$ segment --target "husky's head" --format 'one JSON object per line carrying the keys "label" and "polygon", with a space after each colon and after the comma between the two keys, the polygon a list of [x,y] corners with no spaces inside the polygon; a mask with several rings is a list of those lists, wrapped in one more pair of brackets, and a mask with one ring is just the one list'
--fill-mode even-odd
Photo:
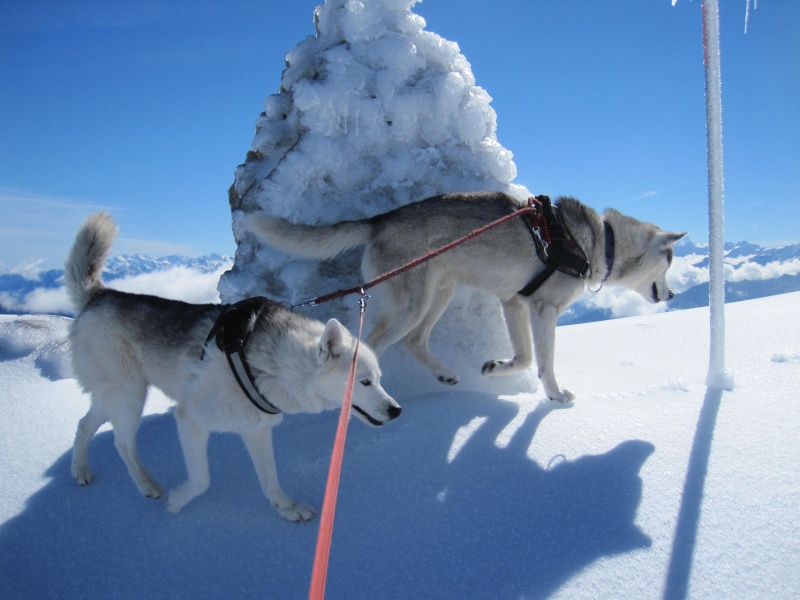
{"label": "husky's head", "polygon": [[[356,341],[337,319],[330,319],[326,325],[318,344],[316,359],[318,363],[311,383],[317,396],[324,399],[327,407],[341,406],[352,362]],[[379,426],[398,417],[402,410],[400,406],[382,387],[380,381],[381,373],[376,356],[370,348],[363,343],[359,345],[352,399],[352,412],[364,422],[374,426]]]}
{"label": "husky's head", "polygon": [[669,300],[675,296],[670,289],[666,279],[666,274],[673,260],[673,244],[687,234],[661,231],[655,226],[623,215],[611,209],[607,209],[603,216],[611,225],[615,235],[615,257],[609,282],[634,290],[650,303],[657,303]]}

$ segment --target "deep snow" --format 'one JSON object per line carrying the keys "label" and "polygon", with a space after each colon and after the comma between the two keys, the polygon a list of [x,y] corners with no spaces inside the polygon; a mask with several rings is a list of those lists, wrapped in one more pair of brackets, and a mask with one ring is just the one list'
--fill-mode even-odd
{"label": "deep snow", "polygon": [[[327,598],[676,598],[800,598],[800,407],[800,327],[796,318],[800,292],[727,305],[727,365],[736,375],[736,390],[722,393],[703,386],[708,363],[708,308],[558,328],[556,367],[560,382],[578,395],[574,407],[557,410],[537,393],[497,397],[503,381],[465,377],[463,388],[443,388],[406,360],[402,349],[392,349],[383,359],[386,387],[405,407],[400,419],[378,430],[354,422],[349,429],[329,570]],[[68,471],[74,428],[88,405],[65,366],[64,337],[69,319],[39,316],[0,317],[0,434],[5,444],[0,460],[0,598],[232,598],[306,598],[319,520],[300,525],[284,522],[265,502],[242,444],[233,435],[214,435],[209,446],[212,488],[173,517],[163,502],[138,496],[106,428],[97,435],[89,450],[97,480],[89,487],[77,487]],[[337,414],[288,416],[275,432],[279,472],[287,492],[320,508]],[[183,480],[184,468],[168,400],[153,391],[139,435],[140,452],[147,467],[168,488]],[[433,336],[464,376],[481,365],[481,351],[458,348],[457,332],[444,322]]]}

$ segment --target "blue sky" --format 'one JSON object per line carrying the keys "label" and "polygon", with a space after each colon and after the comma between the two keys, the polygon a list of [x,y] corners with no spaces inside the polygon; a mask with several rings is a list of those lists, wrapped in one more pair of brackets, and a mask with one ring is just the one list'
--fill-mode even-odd
{"label": "blue sky", "polygon": [[[251,144],[255,122],[267,95],[278,92],[285,54],[313,31],[312,10],[322,0],[246,1],[177,0],[125,1],[0,0],[0,268],[10,269],[27,260],[41,259],[43,268],[60,266],[79,222],[94,209],[110,209],[122,227],[115,251],[150,255],[234,253],[226,191]],[[535,193],[574,195],[599,209],[610,206],[668,229],[686,231],[698,242],[708,238],[701,7],[699,0],[621,0],[609,2],[582,0],[426,0],[413,7],[435,33],[459,44],[498,115],[498,141],[514,153],[519,182]],[[723,119],[727,240],[780,246],[800,239],[800,1],[760,0],[744,35],[745,0],[721,0]]]}

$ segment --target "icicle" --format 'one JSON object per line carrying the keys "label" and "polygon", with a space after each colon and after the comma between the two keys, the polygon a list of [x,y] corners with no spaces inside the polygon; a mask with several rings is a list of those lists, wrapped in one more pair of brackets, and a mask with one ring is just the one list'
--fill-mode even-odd
{"label": "icicle", "polygon": [[[750,0],[746,0],[746,9],[745,20],[744,33],[747,34],[748,30],[749,19],[750,13]],[[753,0],[753,11],[757,10],[758,6],[758,0]],[[674,4],[676,0],[673,0],[673,6]]]}
{"label": "icicle", "polygon": [[750,0],[746,0],[746,11],[745,16],[744,33],[747,34],[748,28],[750,9]]}

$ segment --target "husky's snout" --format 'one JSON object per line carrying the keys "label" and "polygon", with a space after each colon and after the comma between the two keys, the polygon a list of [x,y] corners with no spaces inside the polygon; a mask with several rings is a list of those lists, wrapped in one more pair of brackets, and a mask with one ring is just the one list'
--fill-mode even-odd
{"label": "husky's snout", "polygon": [[675,295],[672,291],[668,289],[666,298],[661,298],[658,292],[658,287],[656,282],[652,282],[652,293],[651,298],[654,303],[658,303],[662,301],[668,301],[673,299]]}
{"label": "husky's snout", "polygon": [[376,418],[357,405],[353,405],[353,409],[364,421],[373,426],[378,427],[382,426],[383,424],[399,417],[402,411],[402,407],[395,403],[391,403],[387,409],[381,411],[380,417],[386,417],[382,419]]}

